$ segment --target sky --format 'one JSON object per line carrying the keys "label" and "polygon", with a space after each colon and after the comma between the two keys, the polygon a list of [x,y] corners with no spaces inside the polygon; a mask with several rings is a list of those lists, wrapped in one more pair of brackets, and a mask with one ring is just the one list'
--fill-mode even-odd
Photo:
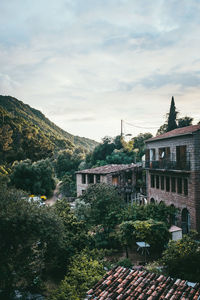
{"label": "sky", "polygon": [[124,122],[124,133],[135,136],[141,132],[151,132],[155,134],[158,128],[164,123],[166,114],[169,110],[172,94],[175,99],[175,103],[181,117],[186,115],[194,118],[194,124],[200,120],[200,0],[153,0],[39,0],[0,0],[0,94],[12,96],[35,108],[40,110],[52,121],[65,130],[73,134],[90,138],[100,141],[104,136],[115,136],[120,133],[120,119],[134,125],[133,127]]}

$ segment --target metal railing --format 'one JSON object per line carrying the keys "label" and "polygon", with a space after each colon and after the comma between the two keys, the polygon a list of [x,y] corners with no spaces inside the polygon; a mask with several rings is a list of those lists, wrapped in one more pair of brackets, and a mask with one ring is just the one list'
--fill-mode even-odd
{"label": "metal railing", "polygon": [[175,170],[190,170],[190,161],[174,161],[167,159],[162,159],[164,160],[145,161],[145,168],[150,169],[158,169]]}

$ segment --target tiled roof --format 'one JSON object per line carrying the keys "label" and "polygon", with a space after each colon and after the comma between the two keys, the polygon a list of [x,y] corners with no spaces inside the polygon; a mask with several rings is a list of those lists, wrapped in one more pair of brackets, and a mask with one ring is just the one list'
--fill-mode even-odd
{"label": "tiled roof", "polygon": [[196,125],[187,126],[182,128],[178,128],[173,130],[160,135],[149,139],[145,141],[146,143],[157,140],[171,138],[178,136],[191,134],[199,130],[200,130],[200,124]]}
{"label": "tiled roof", "polygon": [[187,281],[179,279],[175,279],[161,275],[156,275],[158,274],[148,272],[145,270],[135,270],[127,269],[122,267],[118,267],[108,272],[96,285],[95,285],[93,289],[89,290],[85,299],[89,299],[92,300],[96,299],[103,300],[122,300],[143,299],[148,300],[167,299],[174,300],[178,299],[187,300],[195,300],[200,299],[200,284],[188,285]]}
{"label": "tiled roof", "polygon": [[137,166],[136,164],[109,164],[111,165],[106,165],[99,167],[88,169],[83,170],[75,172],[77,173],[98,174],[107,174],[117,172],[124,170],[127,170],[133,168]]}

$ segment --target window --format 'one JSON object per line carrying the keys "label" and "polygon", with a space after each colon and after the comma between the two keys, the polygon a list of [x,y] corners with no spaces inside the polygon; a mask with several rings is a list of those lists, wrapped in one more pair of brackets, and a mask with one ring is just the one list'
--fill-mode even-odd
{"label": "window", "polygon": [[94,182],[94,175],[92,174],[88,174],[88,182],[89,184],[93,184]]}
{"label": "window", "polygon": [[150,161],[155,161],[156,160],[156,156],[155,149],[150,149]]}
{"label": "window", "polygon": [[166,148],[159,148],[159,160],[168,159],[170,159],[170,148],[168,147],[164,147]]}
{"label": "window", "polygon": [[154,188],[155,186],[155,180],[154,175],[151,175],[151,188]]}
{"label": "window", "polygon": [[182,192],[182,178],[177,178],[178,192],[180,195]]}
{"label": "window", "polygon": [[171,190],[172,192],[176,192],[176,179],[177,178],[173,177],[171,179]]}
{"label": "window", "polygon": [[149,161],[150,159],[150,150],[148,149],[146,149],[145,158],[146,161]]}
{"label": "window", "polygon": [[164,190],[164,176],[161,176],[161,190]]}
{"label": "window", "polygon": [[170,189],[170,177],[167,176],[166,179],[166,191],[168,191],[169,193]]}
{"label": "window", "polygon": [[159,189],[159,175],[156,175],[156,188]]}
{"label": "window", "polygon": [[82,184],[86,184],[86,174],[82,174]]}
{"label": "window", "polygon": [[188,179],[184,179],[184,195],[188,195]]}
{"label": "window", "polygon": [[114,175],[113,177],[112,175],[112,185],[117,186],[118,184],[118,176]]}
{"label": "window", "polygon": [[96,183],[100,183],[100,175],[96,175]]}
{"label": "window", "polygon": [[185,145],[183,146],[177,146],[176,149],[176,154],[177,168],[180,169],[184,169],[186,168],[187,160],[187,149]]}

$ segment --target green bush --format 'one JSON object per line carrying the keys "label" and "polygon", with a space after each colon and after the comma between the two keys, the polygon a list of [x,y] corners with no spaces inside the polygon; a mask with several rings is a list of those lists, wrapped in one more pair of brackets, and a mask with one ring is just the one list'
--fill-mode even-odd
{"label": "green bush", "polygon": [[126,258],[119,260],[117,263],[118,266],[121,266],[127,268],[131,268],[133,264],[132,263],[129,258]]}

